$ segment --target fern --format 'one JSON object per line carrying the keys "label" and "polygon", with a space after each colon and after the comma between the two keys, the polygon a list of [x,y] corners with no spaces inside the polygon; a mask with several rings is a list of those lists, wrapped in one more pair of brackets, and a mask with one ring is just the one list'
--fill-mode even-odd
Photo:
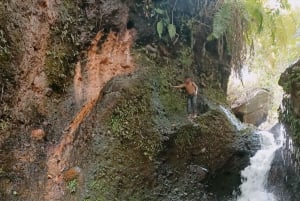
{"label": "fern", "polygon": [[217,12],[214,17],[213,26],[213,31],[212,36],[215,38],[220,38],[229,28],[231,24],[232,18],[232,4],[230,3],[224,3],[222,7]]}
{"label": "fern", "polygon": [[[279,10],[270,9],[264,6],[265,1],[259,0],[225,0],[220,8],[216,13],[213,19],[213,30],[208,39],[209,40],[214,38],[220,41],[226,40],[227,51],[231,56],[231,63],[234,70],[239,74],[247,55],[247,49],[254,47],[253,40],[257,35],[262,34],[269,33],[270,37],[274,43],[283,46],[286,40],[285,26],[279,14]],[[280,2],[281,8],[288,8],[287,0],[279,0]],[[219,49],[224,48],[224,42],[220,42],[218,43],[223,46],[218,48]],[[219,51],[220,56],[222,56],[223,52]],[[267,33],[264,29],[268,29]]]}

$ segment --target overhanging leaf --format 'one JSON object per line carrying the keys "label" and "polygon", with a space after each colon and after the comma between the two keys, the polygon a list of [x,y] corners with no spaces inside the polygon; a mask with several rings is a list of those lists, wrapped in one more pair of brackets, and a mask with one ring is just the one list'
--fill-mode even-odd
{"label": "overhanging leaf", "polygon": [[154,9],[156,13],[163,15],[165,11],[161,9],[157,8]]}
{"label": "overhanging leaf", "polygon": [[163,31],[163,29],[164,25],[162,20],[160,20],[157,24],[157,32],[160,38],[161,38]]}
{"label": "overhanging leaf", "polygon": [[169,24],[168,27],[168,32],[171,39],[173,39],[175,37],[176,33],[176,26],[173,24]]}

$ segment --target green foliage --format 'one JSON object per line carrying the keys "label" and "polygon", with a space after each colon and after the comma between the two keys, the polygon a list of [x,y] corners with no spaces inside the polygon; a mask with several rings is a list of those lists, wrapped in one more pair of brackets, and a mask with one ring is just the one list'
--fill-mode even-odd
{"label": "green foliage", "polygon": [[171,23],[171,21],[168,14],[167,10],[164,10],[159,8],[155,8],[154,10],[160,20],[158,21],[156,26],[157,32],[160,38],[162,37],[164,30],[165,29],[167,28],[168,33],[171,40],[173,40],[175,38],[176,34],[176,27],[173,23],[173,19]]}
{"label": "green foliage", "polygon": [[223,54],[223,47],[226,42],[227,51],[231,56],[231,61],[234,71],[235,69],[238,73],[241,68],[244,60],[245,60],[246,48],[245,40],[246,40],[245,33],[246,35],[247,21],[248,17],[247,12],[245,5],[242,1],[230,0],[231,1],[226,1],[222,4],[221,8],[217,11],[214,17],[213,24],[213,31],[211,35],[208,39],[212,39],[215,38],[219,40],[219,55],[222,56]]}
{"label": "green foliage", "polygon": [[7,174],[5,170],[1,167],[0,168],[0,177],[6,175]]}
{"label": "green foliage", "polygon": [[287,71],[289,72],[287,73],[282,74],[280,81],[279,79],[279,84],[282,86],[284,91],[289,94],[292,92],[292,86],[295,86],[299,85],[300,81],[300,66],[295,66],[297,67],[293,67],[292,71],[288,71],[289,69]]}
{"label": "green foliage", "polygon": [[217,103],[222,104],[226,104],[227,100],[226,102],[226,94],[225,94],[221,91],[212,87],[207,87],[203,89],[203,94],[205,94],[205,97],[209,97],[209,99],[210,99]]}
{"label": "green foliage", "polygon": [[170,116],[179,115],[184,115],[185,109],[185,105],[186,101],[185,99],[185,95],[180,93],[180,91],[175,89],[175,90],[170,87],[170,83],[174,82],[172,79],[172,74],[174,77],[175,73],[172,69],[166,70],[168,69],[162,69],[158,71],[157,83],[159,87],[159,99],[162,105],[165,109],[166,113],[170,115]]}
{"label": "green foliage", "polygon": [[[246,0],[242,1],[234,0],[226,0],[215,14],[213,22],[213,29],[212,34],[207,38],[210,40],[214,38],[219,40],[222,47],[224,44],[223,40],[226,39],[227,50],[231,55],[232,60],[231,60],[234,70],[239,73],[246,59],[247,49],[254,47],[254,40],[261,34],[267,35],[274,44],[284,45],[286,40],[285,27],[282,16],[279,9],[273,9],[265,6],[266,1],[254,0]],[[286,1],[281,1],[282,8],[288,8]]]}
{"label": "green foliage", "polygon": [[9,127],[9,122],[6,121],[2,119],[0,119],[0,131],[6,131]]}
{"label": "green foliage", "polygon": [[228,31],[231,24],[233,4],[229,3],[224,3],[226,4],[223,4],[219,11],[215,14],[213,24],[213,31],[212,36],[215,38],[219,38]]}
{"label": "green foliage", "polygon": [[72,48],[72,46],[68,46],[68,44],[58,44],[53,46],[52,45],[51,50],[47,51],[46,56],[46,73],[49,84],[50,87],[57,92],[64,92],[70,78],[73,72],[74,64],[74,58],[76,57],[76,53]]}
{"label": "green foliage", "polygon": [[183,68],[187,70],[190,69],[194,61],[194,56],[192,48],[186,48],[182,47],[181,49],[180,47],[179,60],[180,61]]}
{"label": "green foliage", "polygon": [[[274,15],[267,23],[268,18],[264,18],[264,27],[261,33],[253,40],[252,45],[255,50],[255,54],[251,60],[247,60],[245,65],[249,66],[249,70],[251,74],[244,77],[243,84],[240,82],[239,86],[237,86],[237,80],[234,82],[229,82],[228,90],[229,94],[237,94],[239,95],[245,93],[245,85],[248,88],[260,88],[260,87],[269,89],[273,93],[272,106],[272,110],[269,111],[268,120],[276,120],[278,116],[278,108],[281,103],[282,95],[282,88],[289,93],[291,89],[292,83],[296,83],[300,76],[295,67],[293,71],[288,77],[284,76],[280,80],[279,78],[281,74],[289,65],[299,59],[300,51],[299,46],[300,38],[297,34],[297,29],[300,25],[300,14],[298,10],[292,10]],[[276,26],[276,38],[271,38],[271,28],[275,31]],[[278,80],[282,87],[278,86]],[[251,30],[257,32],[256,28]],[[265,26],[271,26],[269,28]],[[241,93],[235,93],[239,91]]]}
{"label": "green foliage", "polygon": [[168,24],[168,32],[171,39],[175,39],[174,38],[176,35],[176,26],[173,24]]}
{"label": "green foliage", "polygon": [[164,24],[162,20],[160,20],[157,24],[157,32],[160,38],[162,37],[163,30],[164,26]]}
{"label": "green foliage", "polygon": [[71,193],[75,193],[78,185],[78,183],[77,179],[74,179],[72,180],[67,183],[67,187]]}
{"label": "green foliage", "polygon": [[9,52],[9,47],[7,39],[6,39],[4,31],[0,29],[0,55],[3,56],[1,55],[5,56],[9,55],[10,51]]}

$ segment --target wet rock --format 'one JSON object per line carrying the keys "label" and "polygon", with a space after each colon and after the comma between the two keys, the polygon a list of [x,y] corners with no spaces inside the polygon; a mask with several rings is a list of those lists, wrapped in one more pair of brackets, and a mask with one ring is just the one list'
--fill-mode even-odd
{"label": "wet rock", "polygon": [[300,60],[298,60],[298,61],[286,69],[284,73],[280,76],[279,85],[281,85],[286,93],[289,94],[290,94],[290,100],[292,105],[292,109],[296,116],[299,117],[300,117],[300,71]]}
{"label": "wet rock", "polygon": [[271,104],[271,99],[272,97],[270,91],[260,88],[261,89],[256,89],[246,94],[246,96],[242,96],[236,100],[235,100],[231,106],[232,109],[236,116],[243,122],[253,124],[256,126],[258,126],[266,120]]}
{"label": "wet rock", "polygon": [[204,179],[206,176],[208,172],[208,170],[198,165],[189,165],[188,168],[189,172],[199,179],[200,181]]}
{"label": "wet rock", "polygon": [[35,129],[31,131],[31,138],[35,140],[43,140],[46,135],[45,131],[42,129]]}
{"label": "wet rock", "polygon": [[241,177],[240,173],[243,169],[249,165],[249,160],[256,152],[256,151],[260,149],[260,141],[259,136],[254,129],[248,128],[236,136],[236,139],[233,145],[234,146],[234,150],[233,154],[230,159],[228,159],[225,165],[221,168],[214,173],[216,174],[211,174],[208,176],[207,183],[209,184],[208,189],[209,191],[214,193],[215,200],[230,200],[232,197],[232,192],[237,190],[241,183]]}

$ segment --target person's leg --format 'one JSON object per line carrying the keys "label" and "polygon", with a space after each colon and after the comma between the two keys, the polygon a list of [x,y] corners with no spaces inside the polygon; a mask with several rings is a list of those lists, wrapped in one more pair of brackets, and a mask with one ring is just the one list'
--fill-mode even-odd
{"label": "person's leg", "polygon": [[191,96],[187,96],[187,111],[188,115],[191,115],[192,113],[192,97]]}
{"label": "person's leg", "polygon": [[192,102],[191,100],[192,104],[190,105],[192,105],[192,109],[193,115],[195,118],[197,115],[197,96],[196,95],[192,97]]}

